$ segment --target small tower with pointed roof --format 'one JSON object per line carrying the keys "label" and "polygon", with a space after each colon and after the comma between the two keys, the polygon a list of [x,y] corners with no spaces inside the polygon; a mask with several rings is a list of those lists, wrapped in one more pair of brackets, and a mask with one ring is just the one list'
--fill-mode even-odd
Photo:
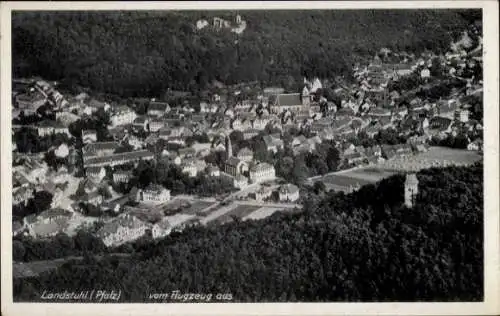
{"label": "small tower with pointed roof", "polygon": [[404,185],[404,196],[405,200],[404,202],[406,207],[411,208],[413,207],[416,197],[418,193],[418,185],[419,183],[415,173],[408,173],[410,174],[406,174],[406,179]]}

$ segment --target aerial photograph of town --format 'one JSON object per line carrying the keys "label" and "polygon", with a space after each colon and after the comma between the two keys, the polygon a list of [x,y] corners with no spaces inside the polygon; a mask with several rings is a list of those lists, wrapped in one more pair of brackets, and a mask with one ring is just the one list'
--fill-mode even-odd
{"label": "aerial photograph of town", "polygon": [[12,67],[11,112],[12,176],[12,270],[14,302],[62,303],[253,303],[280,302],[482,302],[484,297],[483,158],[483,15],[482,9],[427,9],[277,10],[13,11],[11,23]]}

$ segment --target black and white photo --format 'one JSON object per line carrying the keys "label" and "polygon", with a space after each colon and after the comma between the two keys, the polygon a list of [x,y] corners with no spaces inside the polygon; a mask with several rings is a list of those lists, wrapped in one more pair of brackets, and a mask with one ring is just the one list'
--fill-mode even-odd
{"label": "black and white photo", "polygon": [[[500,306],[491,300],[498,288],[498,203],[498,164],[498,117],[498,63],[498,37],[485,38],[499,20],[492,1],[458,7],[429,7],[392,6],[357,6],[354,1],[337,6],[294,6],[293,1],[262,8],[226,3],[213,8],[188,2],[177,7],[118,7],[125,2],[108,3],[103,9],[44,6],[43,10],[2,6],[2,52],[2,153],[2,212],[2,250],[7,243],[10,282],[11,305],[29,303],[38,306],[112,306],[125,303],[166,306],[205,306],[200,313],[206,313],[214,306],[241,306],[232,314],[243,314],[253,309],[237,303],[288,303],[287,312],[294,313],[294,303],[318,303],[309,311],[316,313],[321,303],[479,303],[477,312],[494,313]],[[6,75],[4,52],[10,52]]]}

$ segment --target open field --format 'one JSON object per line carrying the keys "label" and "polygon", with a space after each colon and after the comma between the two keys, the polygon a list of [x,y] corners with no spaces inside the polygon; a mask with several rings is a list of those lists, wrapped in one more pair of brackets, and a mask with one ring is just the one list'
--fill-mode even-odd
{"label": "open field", "polygon": [[466,165],[471,164],[482,159],[482,156],[477,153],[478,152],[459,149],[455,149],[443,147],[430,147],[429,151],[412,156],[393,159],[379,164],[376,167],[382,170],[389,171],[395,171],[399,172],[412,171],[414,172],[423,169],[434,167],[444,167],[454,165]]}
{"label": "open field", "polygon": [[172,213],[176,213],[176,209],[180,213],[188,215],[195,215],[202,210],[214,204],[213,202],[210,202],[198,200],[175,199],[166,203],[161,206],[161,210],[166,211],[172,211]]}
{"label": "open field", "polygon": [[218,217],[213,219],[211,222],[212,223],[222,224],[230,222],[233,220],[232,217],[235,216],[242,219],[243,218],[252,213],[262,207],[258,206],[250,205],[237,205],[236,207]]}
{"label": "open field", "polygon": [[412,156],[406,157],[400,157],[385,161],[377,165],[357,168],[337,172],[320,177],[314,177],[313,182],[320,180],[324,182],[327,188],[339,191],[349,192],[351,188],[377,182],[399,172],[408,172],[406,171],[416,172],[422,169],[434,167],[444,167],[454,165],[467,165],[483,159],[481,155],[474,151],[441,147],[430,147],[429,151]]}

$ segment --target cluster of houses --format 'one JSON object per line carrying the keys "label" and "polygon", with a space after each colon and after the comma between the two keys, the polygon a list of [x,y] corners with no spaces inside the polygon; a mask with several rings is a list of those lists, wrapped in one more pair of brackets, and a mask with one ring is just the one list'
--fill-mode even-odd
{"label": "cluster of houses", "polygon": [[[314,151],[321,142],[334,142],[339,150],[344,167],[373,164],[426,151],[430,140],[465,134],[469,137],[468,150],[482,150],[481,138],[468,136],[482,134],[482,122],[472,119],[473,109],[469,97],[482,94],[482,81],[466,75],[481,64],[482,41],[474,48],[468,32],[463,37],[450,48],[450,52],[438,57],[448,76],[464,81],[465,89],[456,89],[449,95],[433,101],[414,97],[405,105],[398,101],[406,91],[388,91],[388,83],[416,75],[426,82],[432,82],[431,67],[437,56],[426,53],[417,58],[414,54],[397,53],[384,49],[366,66],[357,65],[353,70],[357,82],[350,85],[340,83],[334,92],[342,101],[337,104],[320,95],[324,82],[318,78],[305,79],[300,91],[287,91],[280,87],[266,87],[256,97],[240,98],[240,90],[220,95],[214,94],[194,106],[187,101],[180,106],[172,107],[166,102],[150,99],[144,113],[126,105],[103,102],[82,93],[73,97],[65,97],[56,90],[56,84],[40,80],[15,80],[13,96],[13,117],[35,114],[40,107],[48,105],[55,114],[55,120],[46,120],[29,125],[41,137],[57,134],[64,134],[71,138],[69,125],[81,118],[101,112],[109,114],[110,123],[107,129],[111,139],[103,141],[95,130],[83,129],[81,136],[83,147],[80,152],[71,144],[64,144],[57,148],[58,156],[67,157],[68,165],[82,163],[85,178],[78,182],[84,193],[66,210],[58,207],[68,196],[68,182],[75,180],[65,166],[52,172],[43,161],[43,155],[22,154],[23,163],[13,169],[13,205],[25,205],[38,189],[53,193],[57,201],[51,209],[29,218],[20,226],[34,235],[49,236],[72,221],[84,203],[117,213],[130,199],[152,206],[171,200],[170,190],[158,184],[153,184],[124,196],[111,192],[111,198],[102,195],[103,187],[109,191],[110,187],[104,180],[108,170],[112,169],[112,181],[116,184],[129,182],[133,174],[132,169],[123,169],[123,165],[135,165],[144,160],[167,159],[177,166],[189,177],[196,177],[202,174],[214,178],[230,178],[235,188],[244,189],[251,185],[260,187],[252,196],[257,201],[277,200],[284,202],[295,202],[300,198],[299,188],[292,184],[281,185],[277,190],[262,184],[276,180],[275,166],[256,159],[252,148],[244,147],[234,154],[230,136],[233,131],[240,132],[244,140],[251,140],[257,136],[261,137],[268,152],[275,153],[289,146],[294,155]],[[166,220],[150,225],[125,212],[105,223],[98,233],[107,245],[113,245],[142,236],[150,230],[153,236],[163,236],[173,228]],[[352,145],[357,137],[375,138],[389,129],[408,140],[406,144],[389,145],[385,144],[366,147]],[[197,28],[202,29],[211,24],[215,28],[237,28],[247,24],[238,15],[234,23],[214,17],[212,24],[204,20],[197,21]],[[215,165],[206,159],[211,153],[224,153],[223,164]],[[303,131],[286,145],[283,136],[290,128]]]}

